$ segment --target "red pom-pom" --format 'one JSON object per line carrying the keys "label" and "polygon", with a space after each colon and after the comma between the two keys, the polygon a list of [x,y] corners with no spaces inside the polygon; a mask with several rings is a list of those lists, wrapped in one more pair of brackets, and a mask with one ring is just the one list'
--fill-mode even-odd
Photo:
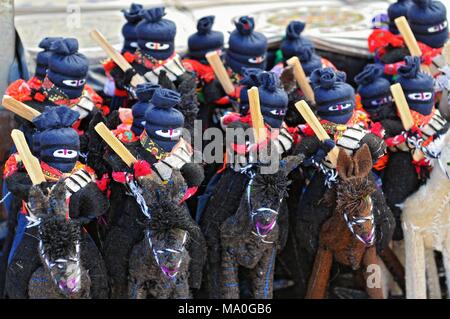
{"label": "red pom-pom", "polygon": [[134,174],[136,178],[144,176],[151,175],[153,171],[152,172],[151,165],[146,161],[142,160],[138,160],[135,164],[134,162],[133,170],[134,168]]}

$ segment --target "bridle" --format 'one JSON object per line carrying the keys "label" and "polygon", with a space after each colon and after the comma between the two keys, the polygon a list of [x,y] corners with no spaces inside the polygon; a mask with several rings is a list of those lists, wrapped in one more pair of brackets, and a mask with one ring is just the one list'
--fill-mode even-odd
{"label": "bridle", "polygon": [[[256,174],[251,164],[241,169],[241,173],[247,175],[250,179],[247,186],[246,191],[247,201],[247,205],[249,209],[249,216],[253,224],[256,216],[260,213],[265,211],[277,216],[279,215],[278,211],[280,210],[283,199],[282,197],[279,201],[279,204],[277,210],[271,209],[272,208],[261,207],[255,210],[254,211],[251,196],[251,190]],[[267,234],[265,235],[261,234],[259,228],[255,226],[255,230],[252,230],[252,234],[260,238],[263,243],[272,244],[274,242],[264,240],[269,235]],[[276,226],[276,220],[275,219],[272,229]]]}
{"label": "bridle", "polygon": [[[187,240],[187,231],[184,235],[181,249],[169,248],[159,249],[155,249],[151,238],[152,234],[151,235],[151,230],[147,229],[145,233],[146,233],[146,235],[147,241],[152,251],[153,256],[155,261],[156,262],[158,267],[161,267],[159,256],[159,254],[166,252],[177,254],[181,254],[184,252],[185,248],[185,244]],[[177,268],[179,268],[180,267],[183,260],[183,258],[181,258],[177,264]],[[166,274],[168,276],[172,279],[178,274],[176,273],[172,275]]]}
{"label": "bridle", "polygon": [[[353,217],[349,218],[348,214],[346,213],[343,214],[344,219],[348,228],[354,236],[366,246],[368,247],[373,245],[375,241],[376,236],[375,233],[375,227],[372,201],[370,196],[368,196],[368,199],[370,206],[371,213],[367,216],[363,217]],[[365,223],[367,222],[371,222],[372,224],[369,241],[364,240],[359,234],[358,235],[354,229],[355,224],[356,225],[360,225]]]}

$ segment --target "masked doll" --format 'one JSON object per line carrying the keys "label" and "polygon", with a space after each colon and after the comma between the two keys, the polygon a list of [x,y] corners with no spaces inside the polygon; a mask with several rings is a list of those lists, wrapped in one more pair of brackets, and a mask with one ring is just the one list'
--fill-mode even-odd
{"label": "masked doll", "polygon": [[32,90],[38,90],[42,87],[42,82],[46,76],[50,57],[52,53],[50,49],[52,43],[57,40],[61,40],[63,38],[53,37],[47,37],[42,39],[38,46],[43,50],[37,53],[36,60],[36,67],[34,76],[28,81],[28,84]]}
{"label": "masked doll", "polygon": [[203,122],[203,130],[212,124],[219,124],[214,120],[215,108],[221,108],[226,109],[230,107],[230,101],[223,90],[220,83],[216,78],[213,70],[206,59],[205,55],[209,52],[216,51],[221,55],[224,43],[224,37],[222,32],[212,30],[215,16],[207,16],[198,20],[197,25],[197,32],[191,35],[188,39],[188,52],[183,60],[183,64],[186,69],[196,74],[198,98],[200,103],[200,110],[198,116]]}
{"label": "masked doll", "polygon": [[424,158],[418,161],[413,160],[412,154],[418,146],[417,139],[423,140],[421,145],[425,146],[437,137],[448,130],[448,123],[434,107],[435,97],[433,86],[433,78],[427,74],[420,71],[420,58],[406,56],[405,65],[400,68],[397,82],[401,84],[415,125],[410,131],[405,132],[401,120],[397,118],[384,119],[379,122],[380,130],[389,150],[388,156],[382,173],[383,189],[388,203],[398,222],[394,239],[399,240],[403,238],[400,223],[402,210],[399,206],[407,197],[418,189],[428,176],[431,169],[428,159]]}
{"label": "masked doll", "polygon": [[266,66],[267,50],[267,46],[268,46],[266,37],[261,33],[254,31],[255,26],[254,19],[248,16],[242,16],[235,23],[236,28],[230,35],[228,42],[228,48],[225,54],[225,63],[228,68],[228,72],[231,76],[232,81],[237,83],[245,67],[250,68],[256,68],[264,70]]}
{"label": "masked doll", "polygon": [[[65,195],[64,200],[68,202],[66,218],[76,220],[93,236],[88,240],[100,246],[100,240],[97,229],[97,218],[104,214],[108,208],[108,202],[105,195],[97,187],[95,174],[91,168],[78,162],[78,156],[80,145],[78,134],[72,127],[73,123],[78,119],[78,113],[64,106],[51,106],[46,108],[44,112],[32,121],[40,133],[36,137],[39,141],[39,153],[38,157],[43,172],[46,178],[45,185],[33,186],[36,192],[44,191],[53,187],[56,183],[60,183]],[[9,263],[13,265],[9,277],[11,281],[10,292],[12,296],[25,293],[14,289],[26,289],[26,286],[14,287],[14,283],[28,277],[36,268],[35,260],[24,271],[12,270],[24,262],[28,253],[29,245],[27,236],[24,236],[33,223],[37,223],[36,216],[31,212],[33,204],[29,198],[32,186],[31,181],[21,161],[17,154],[13,154],[6,163],[4,173],[4,178],[9,190],[18,201],[22,202],[22,208],[17,217],[17,226],[14,241],[9,256]],[[37,246],[33,243],[38,258]]]}
{"label": "masked doll", "polygon": [[[285,69],[287,60],[295,56],[299,58],[301,64],[306,76],[309,78],[310,74],[316,69],[328,67],[335,68],[332,63],[316,54],[314,44],[308,39],[302,35],[305,27],[305,23],[298,21],[291,21],[286,29],[286,35],[281,44],[280,49],[277,54],[277,63],[272,70],[280,75],[281,81],[289,97],[289,105],[285,120],[289,127],[294,127],[300,124],[304,124],[304,121],[298,113],[295,107],[295,103],[306,98],[294,78],[292,70]],[[311,104],[312,100],[307,102]]]}
{"label": "masked doll", "polygon": [[[49,49],[51,54],[48,60],[48,68],[45,77],[39,90],[34,90],[21,79],[11,84],[5,93],[41,112],[48,106],[54,106],[63,105],[68,107],[77,112],[79,116],[77,121],[74,122],[74,128],[79,132],[81,141],[81,154],[85,155],[87,151],[88,137],[83,133],[88,129],[89,123],[94,113],[99,111],[108,113],[103,107],[103,100],[86,82],[89,64],[87,58],[82,54],[78,52],[78,41],[73,38],[66,38],[53,41]],[[24,132],[31,146],[31,136],[34,131],[34,127],[27,124],[24,127]]]}
{"label": "masked doll", "polygon": [[[314,90],[317,114],[323,127],[332,138],[321,143],[308,126],[302,127],[303,136],[292,152],[302,158],[302,171],[309,182],[299,195],[300,199],[297,208],[296,216],[292,222],[295,230],[293,239],[296,243],[296,250],[301,259],[297,260],[298,270],[293,273],[294,290],[299,296],[303,296],[306,291],[305,282],[300,278],[309,278],[318,243],[320,227],[325,220],[330,217],[331,209],[324,204],[323,199],[328,187],[333,187],[334,183],[339,183],[339,177],[324,159],[327,153],[336,145],[345,150],[349,154],[353,154],[365,144],[369,147],[373,163],[384,155],[386,147],[382,139],[366,130],[367,120],[367,115],[355,109],[356,102],[354,89],[345,82],[346,75],[342,72],[337,72],[330,68],[316,70],[310,75]],[[376,243],[378,251],[383,251],[391,239],[394,225],[392,214],[388,207],[379,188],[372,196],[373,204],[377,209],[374,216],[376,225],[375,231],[377,239]]]}
{"label": "masked doll", "polygon": [[[136,28],[138,24],[142,19],[140,12],[143,8],[143,5],[132,3],[128,10],[122,10],[126,22],[122,27],[122,35],[124,40],[121,52],[124,57],[128,58],[132,57],[138,47],[137,39],[137,33]],[[103,64],[106,75],[106,80],[104,88],[104,91],[107,96],[112,97],[112,99],[109,105],[114,110],[124,105],[127,97],[127,91],[122,88],[117,88],[113,76],[115,72],[121,72],[110,58]]]}
{"label": "masked doll", "polygon": [[385,77],[381,66],[374,64],[368,64],[361,73],[356,76],[354,80],[358,86],[357,89],[357,103],[358,101],[357,109],[363,109],[369,116],[371,121],[375,123],[388,118],[396,118],[396,110],[390,90],[391,83]]}
{"label": "masked doll", "polygon": [[448,24],[445,6],[439,1],[423,0],[414,0],[412,1],[398,1],[390,5],[388,9],[389,21],[389,30],[374,30],[368,39],[369,51],[375,53],[375,61],[384,67],[384,73],[389,76],[396,75],[399,67],[404,64],[403,59],[410,53],[406,46],[402,37],[398,32],[394,22],[395,19],[402,16],[406,17],[414,34],[422,53],[422,63],[429,66],[432,62],[433,58],[441,54],[441,50],[448,38]]}

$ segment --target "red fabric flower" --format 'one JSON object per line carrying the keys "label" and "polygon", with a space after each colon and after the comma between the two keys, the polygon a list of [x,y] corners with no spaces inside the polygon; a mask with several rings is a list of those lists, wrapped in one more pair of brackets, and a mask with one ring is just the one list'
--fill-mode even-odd
{"label": "red fabric flower", "polygon": [[146,161],[142,160],[138,160],[133,166],[134,172],[134,174],[136,178],[144,176],[150,175],[154,172],[153,171],[150,164]]}
{"label": "red fabric flower", "polygon": [[193,196],[194,196],[198,189],[198,186],[195,186],[188,188],[185,193],[183,197],[180,201],[179,204],[183,203],[184,202]]}
{"label": "red fabric flower", "polygon": [[5,94],[10,96],[19,101],[23,102],[32,100],[31,93],[31,89],[29,85],[22,79],[18,79],[20,80],[15,81],[9,85],[9,86],[6,90]]}

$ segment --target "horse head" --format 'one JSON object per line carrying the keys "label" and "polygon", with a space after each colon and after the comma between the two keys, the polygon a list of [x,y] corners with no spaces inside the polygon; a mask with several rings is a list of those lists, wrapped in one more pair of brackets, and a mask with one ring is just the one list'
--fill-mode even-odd
{"label": "horse head", "polygon": [[337,170],[341,179],[336,186],[336,205],[335,212],[341,215],[348,228],[354,236],[366,246],[370,246],[374,244],[375,240],[375,225],[373,211],[373,205],[371,195],[375,190],[375,185],[369,177],[372,167],[372,159],[370,151],[367,145],[363,145],[351,158],[344,149],[340,149],[337,162]]}
{"label": "horse head", "polygon": [[183,262],[188,254],[187,249],[190,237],[200,231],[199,228],[191,219],[187,207],[179,204],[181,191],[186,188],[183,177],[178,171],[174,172],[173,177],[169,183],[165,184],[153,176],[148,176],[140,179],[140,183],[144,191],[144,198],[149,208],[151,217],[146,222],[145,231],[145,238],[148,244],[149,248],[148,252],[152,254],[155,262],[165,276],[170,279],[174,279],[179,272]]}
{"label": "horse head", "polygon": [[270,174],[263,174],[255,172],[251,173],[249,182],[247,186],[245,195],[243,200],[246,201],[253,233],[262,239],[270,235],[273,230],[276,226],[283,200],[288,195],[288,187],[290,183],[287,175],[300,164],[300,158],[294,156],[290,156],[284,161],[282,161],[282,166],[278,169],[276,173]]}
{"label": "horse head", "polygon": [[73,296],[79,293],[82,289],[82,276],[83,270],[80,257],[81,226],[79,222],[69,218],[69,207],[66,198],[66,187],[64,181],[60,180],[58,183],[48,190],[48,194],[44,194],[39,185],[32,186],[30,190],[28,204],[31,218],[37,222],[39,243],[39,254],[45,268],[49,272],[51,277],[58,288],[65,296]]}

